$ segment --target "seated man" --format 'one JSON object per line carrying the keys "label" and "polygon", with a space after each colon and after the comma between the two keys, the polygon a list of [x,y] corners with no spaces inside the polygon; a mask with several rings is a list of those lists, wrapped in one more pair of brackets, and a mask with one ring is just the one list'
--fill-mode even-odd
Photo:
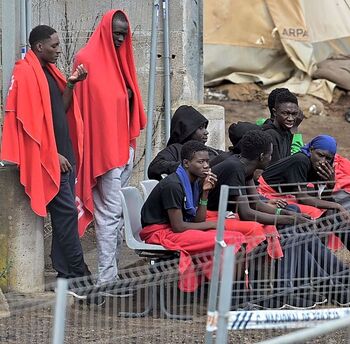
{"label": "seated man", "polygon": [[[350,199],[350,161],[344,157],[336,153],[334,160],[334,166],[335,184],[334,189],[333,196],[336,201],[345,201],[345,198],[349,203]],[[278,95],[289,91],[285,88],[276,88],[269,94],[268,101],[268,105],[271,117],[268,119],[263,118],[258,120],[257,124],[261,125],[265,128],[272,125],[275,118],[275,107],[276,99]],[[293,135],[291,147],[291,154],[285,156],[288,156],[300,152],[301,148],[304,146],[303,141],[302,134],[298,132],[298,128],[303,120],[304,116],[301,110],[299,108],[299,114],[296,118],[293,128],[290,130]],[[214,161],[218,161],[216,157],[213,162],[211,160],[211,167]]]}
{"label": "seated man", "polygon": [[[182,145],[189,140],[195,140],[205,144],[208,137],[208,130],[207,132],[208,120],[203,115],[191,106],[181,105],[175,112],[171,121],[171,134],[166,148],[159,152],[158,154],[150,164],[148,168],[148,177],[151,179],[162,180],[162,174],[170,174],[175,172],[181,161],[181,155],[180,153]],[[207,152],[208,150],[210,160],[218,155],[221,151],[207,146]]]}
{"label": "seated man", "polygon": [[291,148],[293,137],[293,135],[291,131],[295,124],[300,112],[297,99],[290,91],[285,91],[277,94],[273,111],[274,117],[272,122],[265,123],[262,127],[262,129],[271,135],[273,143],[273,150],[271,164],[275,163],[281,159],[291,155]]}
{"label": "seated man", "polygon": [[[267,125],[271,125],[275,118],[275,104],[277,95],[286,92],[290,91],[286,88],[276,88],[271,91],[268,97],[268,106],[270,113],[270,118],[266,119],[267,118],[261,118],[256,121],[256,124],[260,126]],[[293,134],[291,148],[291,154],[295,154],[295,153],[300,151],[300,148],[304,145],[303,142],[302,134],[298,132],[298,128],[304,118],[303,112],[299,108],[299,114],[297,117],[293,127],[290,131]]]}
{"label": "seated man", "polygon": [[242,122],[240,121],[236,123],[232,123],[229,127],[228,132],[229,138],[232,144],[229,148],[227,152],[222,153],[210,160],[210,166],[212,167],[223,161],[227,158],[231,156],[236,154],[240,154],[240,147],[239,142],[242,138],[248,131],[255,130],[261,130],[261,127],[255,124],[248,122]]}
{"label": "seated man", "polygon": [[[319,135],[302,148],[300,152],[281,160],[275,164],[268,167],[259,179],[259,192],[263,195],[270,198],[281,197],[281,192],[289,203],[293,203],[297,202],[302,212],[307,213],[314,218],[319,218],[327,210],[333,210],[340,214],[348,221],[350,215],[341,203],[334,202],[331,198],[332,192],[334,185],[334,171],[332,166],[336,150],[336,142],[333,137],[325,135]],[[346,233],[337,234],[348,248],[350,248],[350,243],[346,237]],[[314,184],[314,192],[310,192],[307,186],[308,182]],[[336,243],[334,248],[338,247],[339,243]],[[287,196],[293,193],[293,197]],[[320,182],[323,184],[322,190]]]}
{"label": "seated man", "polygon": [[[181,163],[175,172],[160,181],[148,197],[141,211],[141,219],[143,228],[139,236],[148,243],[161,245],[170,250],[180,251],[180,260],[181,288],[185,291],[194,291],[198,285],[193,269],[191,255],[213,251],[215,246],[216,230],[216,222],[206,220],[208,193],[215,186],[216,176],[209,170],[209,156],[207,148],[203,143],[192,140],[185,143],[181,149]],[[235,244],[235,252],[237,252],[245,241],[245,237],[240,233],[232,231],[225,231],[224,240],[229,245]]]}
{"label": "seated man", "polygon": [[[214,166],[212,170],[217,175],[218,181],[209,196],[208,207],[209,210],[218,210],[220,191],[221,184],[236,187],[230,191],[229,200],[234,202],[234,204],[229,204],[228,209],[238,214],[239,218],[243,221],[255,221],[265,225],[290,225],[309,222],[309,220],[301,215],[287,210],[274,207],[262,201],[256,189],[253,177],[255,170],[260,169],[264,170],[271,160],[272,150],[272,141],[270,135],[262,131],[253,130],[246,133],[240,141],[240,155],[233,155],[222,162]],[[277,210],[279,216],[275,216]],[[270,229],[271,226],[265,226]],[[276,237],[278,235],[276,230]]]}
{"label": "seated man", "polygon": [[[298,236],[296,230],[293,225],[298,224],[306,226],[312,222],[301,214],[294,213],[284,209],[275,208],[268,204],[261,201],[253,180],[254,170],[259,169],[265,169],[271,159],[272,151],[271,137],[267,133],[260,131],[249,131],[240,141],[241,154],[230,157],[221,163],[213,167],[213,171],[217,176],[218,182],[209,195],[208,210],[217,210],[221,185],[227,185],[233,187],[229,193],[229,209],[237,213],[242,222],[247,221],[256,221],[265,225],[288,225],[293,227],[283,228],[279,227],[281,231],[281,241],[283,249],[284,258],[278,261],[277,278],[285,283],[284,287],[292,285],[295,278],[315,277],[322,277],[332,275],[336,272],[345,270],[341,263],[321,242],[318,237],[311,233]],[[295,250],[305,253],[305,259],[295,266],[295,260],[301,257]],[[347,302],[347,296],[343,296],[337,301],[342,304]],[[297,305],[308,304],[306,299],[298,300]],[[327,265],[324,261],[324,257],[328,257]],[[315,275],[310,275],[309,271],[315,271]],[[295,305],[295,299],[289,302]],[[314,300],[310,300],[312,305]]]}

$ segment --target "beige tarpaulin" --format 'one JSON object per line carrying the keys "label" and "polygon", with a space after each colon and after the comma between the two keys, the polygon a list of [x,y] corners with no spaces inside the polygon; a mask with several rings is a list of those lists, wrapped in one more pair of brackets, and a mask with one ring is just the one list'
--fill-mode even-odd
{"label": "beige tarpaulin", "polygon": [[270,86],[287,82],[293,85],[294,92],[302,94],[316,92],[317,96],[330,101],[335,84],[323,81],[315,81],[310,78],[317,68],[317,63],[337,54],[350,54],[350,1],[342,0],[222,0],[204,0],[204,59],[205,81],[207,85],[213,85],[225,80],[235,83],[260,82],[265,85]]}

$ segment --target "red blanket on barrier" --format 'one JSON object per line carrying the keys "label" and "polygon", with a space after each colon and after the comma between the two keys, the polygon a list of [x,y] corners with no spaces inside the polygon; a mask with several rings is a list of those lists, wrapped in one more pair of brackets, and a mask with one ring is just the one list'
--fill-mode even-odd
{"label": "red blanket on barrier", "polygon": [[334,191],[338,191],[342,189],[348,192],[350,192],[350,161],[347,159],[337,154],[336,153],[334,161],[335,177],[335,184]]}
{"label": "red blanket on barrier", "polygon": [[[212,264],[212,260],[211,256],[215,246],[216,230],[199,231],[194,229],[187,230],[181,233],[174,233],[169,224],[155,224],[143,228],[140,234],[141,239],[151,244],[160,244],[169,250],[180,251],[179,271],[180,277],[179,288],[186,292],[191,292],[197,289],[201,280],[200,276],[197,274],[196,269],[200,270],[203,275],[210,279]],[[228,231],[224,231],[224,240],[227,245],[234,245],[235,254],[240,249],[242,244],[246,242],[244,235],[238,232]],[[194,264],[191,256],[198,254],[208,252],[208,256],[203,261],[199,260]]]}
{"label": "red blanket on barrier", "polygon": [[[206,257],[205,261],[196,261],[196,265],[194,265],[191,256],[200,253],[212,252],[215,246],[216,230],[201,231],[197,230],[187,230],[182,233],[174,233],[169,224],[163,224],[159,225],[152,225],[144,227],[140,234],[141,239],[151,244],[160,244],[168,249],[180,252],[180,262],[179,266],[180,280],[179,286],[181,290],[189,292],[196,290],[201,280],[195,270],[198,269],[210,280],[212,261],[211,256]],[[268,253],[271,258],[279,258],[283,257],[282,249],[279,243],[277,229],[273,226],[264,226],[255,222],[245,221],[241,221],[238,219],[226,219],[225,223],[224,240],[227,245],[235,245],[235,253],[239,250],[242,244],[247,244],[247,254],[251,251],[264,240],[268,240]],[[217,212],[208,211],[207,216],[207,221],[217,221]]]}
{"label": "red blanket on barrier", "polygon": [[[229,231],[236,231],[241,233],[245,236],[247,253],[251,252],[262,242],[266,240],[268,245],[267,250],[268,255],[272,258],[275,259],[283,257],[283,253],[282,248],[280,244],[278,231],[276,227],[271,225],[265,225],[252,221],[240,221],[238,214],[235,214],[235,219],[225,219],[225,229]],[[217,221],[218,215],[218,211],[207,211],[207,221]]]}
{"label": "red blanket on barrier", "polygon": [[[286,200],[288,204],[297,204],[301,212],[310,215],[314,219],[321,217],[325,210],[310,206],[301,204],[297,201],[295,197],[291,195],[282,195],[270,187],[266,182],[262,176],[258,180],[259,183],[258,192],[265,197],[272,199],[281,198]],[[333,234],[328,235],[328,246],[330,249],[337,250],[343,247],[341,240]]]}
{"label": "red blanket on barrier", "polygon": [[[31,206],[34,212],[40,216],[47,216],[46,206],[58,192],[60,183],[60,169],[54,133],[50,97],[48,82],[38,59],[33,52],[29,51],[23,60],[18,61],[15,66],[6,102],[2,140],[1,159],[15,163],[19,166],[20,176],[20,181],[30,199]],[[79,170],[82,153],[83,132],[81,116],[74,95],[67,116],[70,133],[77,164],[77,172]],[[66,85],[66,80],[57,68],[52,63],[47,66],[62,92]]]}
{"label": "red blanket on barrier", "polygon": [[[75,66],[83,63],[88,72],[88,78],[83,82],[78,84],[75,89],[84,121],[84,153],[82,169],[77,178],[77,197],[79,212],[79,234],[82,236],[88,224],[92,221],[94,208],[92,194],[92,189],[96,184],[96,178],[114,168],[125,165],[129,158],[129,145],[135,147],[136,139],[140,134],[140,130],[145,127],[146,118],[138,85],[133,54],[130,24],[124,43],[116,51],[112,37],[112,19],[116,10],[111,10],[105,14],[85,47],[78,52],[75,61]],[[129,101],[127,87],[131,89],[133,93],[131,111],[129,111]]]}

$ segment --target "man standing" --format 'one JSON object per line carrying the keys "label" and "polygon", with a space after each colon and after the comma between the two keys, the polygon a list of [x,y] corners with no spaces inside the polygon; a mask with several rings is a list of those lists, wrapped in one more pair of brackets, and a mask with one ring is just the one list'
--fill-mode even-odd
{"label": "man standing", "polygon": [[82,170],[78,176],[77,193],[80,200],[80,210],[79,229],[81,236],[86,227],[94,218],[98,252],[98,271],[97,286],[112,285],[117,279],[117,272],[118,256],[122,241],[122,209],[119,190],[128,184],[132,171],[136,139],[140,134],[141,129],[145,127],[146,119],[137,80],[133,54],[130,25],[125,14],[119,10],[111,10],[105,14],[85,47],[76,56],[75,65],[84,64],[89,71],[89,77],[87,82],[76,87],[77,96],[84,122],[84,153]]}
{"label": "man standing", "polygon": [[[5,109],[4,127],[2,141],[2,159],[13,162],[19,166],[20,174],[20,181],[29,197],[33,211],[40,216],[47,216],[47,208],[51,214],[52,230],[52,249],[51,256],[54,269],[58,272],[58,277],[67,278],[82,277],[86,272],[86,266],[84,262],[82,249],[78,234],[78,215],[75,203],[75,169],[79,170],[82,153],[83,128],[80,113],[73,92],[74,85],[86,78],[87,72],[82,65],[77,66],[73,74],[66,80],[55,66],[57,60],[61,52],[60,43],[57,32],[51,27],[44,25],[39,25],[32,30],[29,37],[31,49],[26,55],[24,59],[17,62],[14,69]],[[84,297],[78,289],[74,296]],[[73,290],[75,286],[73,282],[70,286]]]}

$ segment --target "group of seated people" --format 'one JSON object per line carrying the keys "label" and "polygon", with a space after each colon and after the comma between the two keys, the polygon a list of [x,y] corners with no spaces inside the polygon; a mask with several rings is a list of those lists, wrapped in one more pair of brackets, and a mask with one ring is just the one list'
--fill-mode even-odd
{"label": "group of seated people", "polygon": [[[155,158],[148,168],[148,177],[159,181],[143,205],[141,216],[142,227],[141,238],[148,243],[162,244],[165,248],[180,251],[179,271],[181,278],[180,288],[184,291],[195,291],[199,282],[194,270],[201,268],[199,262],[194,266],[191,256],[205,252],[212,252],[214,248],[221,186],[226,185],[230,186],[225,224],[224,239],[227,245],[234,245],[235,252],[244,252],[246,282],[243,288],[249,291],[254,304],[263,307],[280,307],[287,303],[293,307],[308,307],[327,300],[338,305],[350,305],[349,268],[332,252],[344,246],[350,250],[350,242],[347,232],[350,220],[350,185],[349,181],[350,161],[336,154],[337,144],[333,136],[319,135],[304,145],[297,128],[304,118],[296,97],[287,88],[272,90],[268,100],[271,118],[253,123],[243,122],[233,123],[229,128],[229,138],[233,145],[228,152],[219,151],[206,145],[208,120],[191,106],[180,106],[174,114],[171,125],[171,136],[166,147]],[[259,264],[253,264],[258,252],[264,252],[267,258],[264,262],[273,265],[273,279],[283,291],[283,297],[266,303],[266,299],[253,290],[258,288]],[[202,266],[204,274],[210,279],[210,268]],[[272,282],[271,295],[278,289]]]}

